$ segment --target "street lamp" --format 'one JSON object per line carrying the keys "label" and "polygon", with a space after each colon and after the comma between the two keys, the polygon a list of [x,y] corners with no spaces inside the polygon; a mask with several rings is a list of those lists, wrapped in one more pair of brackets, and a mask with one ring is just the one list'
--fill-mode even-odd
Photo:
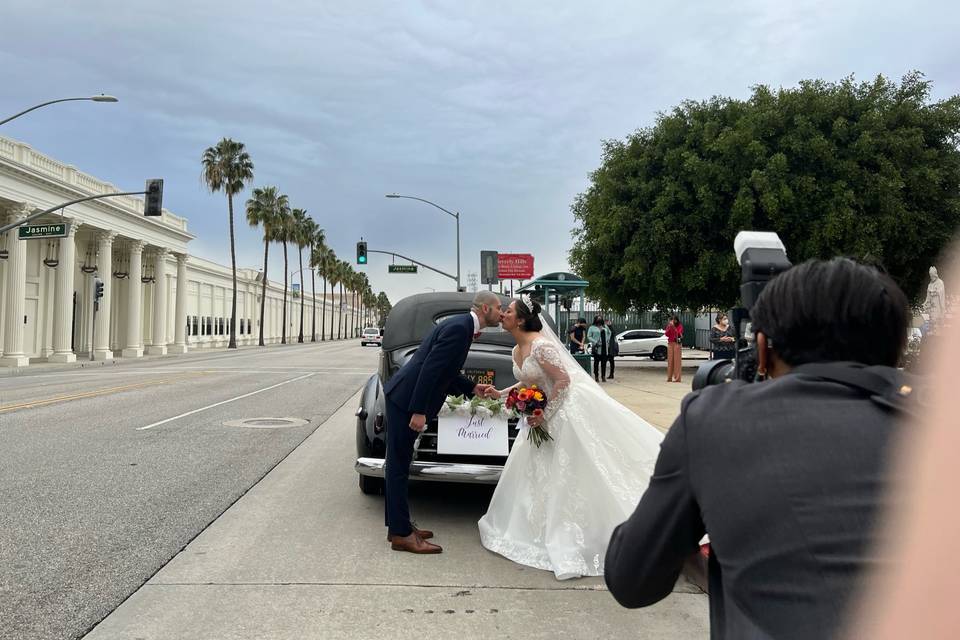
{"label": "street lamp", "polygon": [[448,210],[428,200],[417,197],[395,194],[386,194],[386,198],[400,198],[411,199],[426,203],[446,213],[456,219],[456,228],[457,236],[456,240],[457,258],[457,273],[456,282],[458,291],[460,290],[461,282],[460,277],[461,273],[460,266],[460,243],[459,212],[455,213]]}
{"label": "street lamp", "polygon": [[79,97],[60,99],[50,101],[39,104],[29,108],[21,112],[0,121],[0,126],[29,112],[42,107],[60,102],[73,101],[115,102],[119,102],[117,98],[113,96],[101,94],[89,97]]}

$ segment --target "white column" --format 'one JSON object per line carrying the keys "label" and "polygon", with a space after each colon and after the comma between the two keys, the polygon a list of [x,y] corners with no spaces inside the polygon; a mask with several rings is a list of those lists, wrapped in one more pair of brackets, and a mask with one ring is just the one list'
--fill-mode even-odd
{"label": "white column", "polygon": [[187,353],[186,337],[185,334],[186,312],[186,299],[188,286],[186,265],[187,259],[187,255],[183,254],[177,254],[177,278],[174,327],[175,325],[175,342],[170,347],[169,352],[175,354]]}
{"label": "white column", "polygon": [[76,232],[79,225],[74,221],[70,221],[70,229],[67,237],[60,239],[58,262],[56,269],[53,334],[53,353],[47,360],[51,362],[67,363],[76,361],[76,357],[71,348],[71,338],[74,284],[74,276],[76,268]]}
{"label": "white column", "polygon": [[145,242],[141,241],[132,241],[129,246],[130,255],[127,300],[127,345],[122,351],[122,357],[140,358],[143,354],[143,348],[141,339],[142,327],[141,319],[142,287],[141,279],[142,269],[142,254]]}
{"label": "white column", "polygon": [[[26,241],[19,241],[17,227],[7,232],[6,244],[8,252],[6,271],[4,332],[4,354],[0,361],[0,365],[12,367],[28,367],[29,360],[24,351],[24,328],[27,248]],[[20,205],[13,213],[10,222],[22,219],[28,214],[27,205]]]}
{"label": "white column", "polygon": [[112,305],[114,282],[112,274],[113,269],[112,246],[116,234],[111,232],[103,232],[98,235],[98,276],[103,282],[103,296],[99,301],[99,308],[96,313],[94,347],[94,360],[101,361],[109,361],[113,359],[113,353],[111,349],[111,327]]}
{"label": "white column", "polygon": [[152,344],[147,349],[147,355],[167,355],[166,326],[166,257],[167,253],[165,249],[158,249],[154,255],[154,262],[153,305],[152,340]]}

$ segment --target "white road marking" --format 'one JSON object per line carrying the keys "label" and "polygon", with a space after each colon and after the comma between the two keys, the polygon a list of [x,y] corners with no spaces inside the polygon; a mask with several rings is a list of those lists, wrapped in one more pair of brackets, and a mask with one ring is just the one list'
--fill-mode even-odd
{"label": "white road marking", "polygon": [[137,428],[136,430],[145,430],[168,423],[187,416],[191,415],[241,399],[249,397],[275,388],[313,376],[315,372],[304,375],[248,393],[200,408],[145,426]]}

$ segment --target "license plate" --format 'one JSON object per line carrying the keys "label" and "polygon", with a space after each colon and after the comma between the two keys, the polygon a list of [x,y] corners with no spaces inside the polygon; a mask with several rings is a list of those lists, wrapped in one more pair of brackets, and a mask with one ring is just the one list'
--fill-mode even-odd
{"label": "license plate", "polygon": [[486,384],[495,385],[495,380],[496,372],[493,370],[477,368],[465,368],[462,374],[476,384]]}

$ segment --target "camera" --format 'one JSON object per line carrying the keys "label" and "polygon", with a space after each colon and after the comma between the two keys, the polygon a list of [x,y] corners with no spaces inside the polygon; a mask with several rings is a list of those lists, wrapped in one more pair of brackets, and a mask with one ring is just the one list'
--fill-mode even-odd
{"label": "camera", "polygon": [[741,271],[740,297],[742,306],[731,310],[728,315],[735,333],[737,349],[734,359],[711,360],[700,366],[693,379],[692,388],[696,390],[712,385],[737,380],[752,382],[757,380],[757,358],[756,347],[750,319],[750,312],[763,289],[772,278],[792,267],[787,257],[785,247],[777,234],[772,232],[740,231],[734,241],[734,249]]}

